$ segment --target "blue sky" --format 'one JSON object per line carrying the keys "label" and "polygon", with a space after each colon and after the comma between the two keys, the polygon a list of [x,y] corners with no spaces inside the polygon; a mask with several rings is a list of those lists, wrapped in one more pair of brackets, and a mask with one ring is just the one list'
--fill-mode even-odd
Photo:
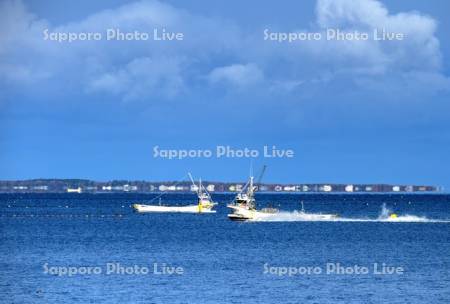
{"label": "blue sky", "polygon": [[[199,159],[167,160],[153,157],[152,148],[157,145],[167,149],[214,149],[218,145],[262,150],[263,145],[295,150],[295,158],[269,159],[253,159],[254,166],[268,165],[266,182],[299,182],[435,184],[450,188],[450,104],[450,85],[449,70],[450,42],[448,13],[450,6],[446,1],[402,1],[347,0],[292,1],[265,3],[254,1],[94,1],[0,1],[0,179],[48,178],[133,179],[158,180],[177,179],[189,171],[205,179],[231,181],[245,179],[251,159]],[[405,41],[308,41],[285,43],[263,40],[264,28],[274,32],[323,32],[330,27],[344,30],[372,31],[376,27],[406,33]],[[112,27],[128,31],[151,31],[163,28],[184,34],[184,41],[80,41],[65,43],[43,40],[43,29],[58,32],[102,31]]]}

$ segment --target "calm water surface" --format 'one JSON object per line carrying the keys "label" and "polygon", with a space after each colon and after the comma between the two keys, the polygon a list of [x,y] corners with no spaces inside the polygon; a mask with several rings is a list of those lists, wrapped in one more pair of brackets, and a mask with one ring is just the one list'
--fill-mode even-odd
{"label": "calm water surface", "polygon": [[[256,197],[262,206],[275,206],[287,212],[276,222],[238,223],[228,221],[226,205],[233,196],[224,194],[213,196],[219,203],[218,212],[214,214],[135,214],[130,207],[133,202],[149,202],[156,195],[90,195],[86,194],[42,195],[0,195],[0,303],[450,303],[450,195],[280,195],[260,194]],[[302,199],[307,212],[337,213],[345,220],[333,222],[311,222],[297,221],[294,212]],[[194,195],[165,195],[163,202],[182,205],[195,201]],[[373,274],[373,263],[403,268],[403,274]],[[405,222],[386,222],[378,219],[383,205],[400,216]],[[289,267],[298,271],[313,268],[322,273],[282,274]],[[345,269],[344,273],[327,273],[327,265],[339,264]],[[355,267],[367,267],[369,273],[346,273]],[[70,267],[80,272],[71,276],[62,272]],[[81,273],[89,267],[98,273]],[[177,268],[183,274],[167,274]]]}

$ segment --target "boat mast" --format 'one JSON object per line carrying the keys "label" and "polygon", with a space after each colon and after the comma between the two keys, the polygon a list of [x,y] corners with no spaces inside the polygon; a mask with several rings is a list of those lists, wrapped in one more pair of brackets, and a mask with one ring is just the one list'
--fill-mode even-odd
{"label": "boat mast", "polygon": [[254,187],[253,181],[254,177],[252,176],[250,176],[249,187],[247,193],[249,205],[251,208],[255,208],[254,191],[255,190]]}
{"label": "boat mast", "polygon": [[254,194],[253,181],[254,177],[252,176],[250,176],[250,181],[248,194],[249,198],[251,198],[252,199]]}
{"label": "boat mast", "polygon": [[201,192],[201,178],[200,181],[199,186],[196,185],[194,180],[190,172],[188,172],[188,175],[193,185],[196,189],[196,192],[199,199],[200,199],[201,194],[200,190]]}

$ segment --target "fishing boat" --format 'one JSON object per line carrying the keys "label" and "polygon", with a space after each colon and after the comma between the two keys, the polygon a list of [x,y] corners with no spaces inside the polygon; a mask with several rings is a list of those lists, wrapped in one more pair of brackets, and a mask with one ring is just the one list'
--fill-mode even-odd
{"label": "fishing boat", "polygon": [[228,208],[232,209],[232,213],[227,215],[229,219],[235,221],[249,221],[265,219],[272,217],[278,213],[278,209],[272,208],[265,208],[258,210],[256,208],[256,202],[254,196],[254,194],[257,188],[254,184],[254,179],[251,175],[249,180],[240,193],[238,193],[233,202],[227,205]]}
{"label": "fishing boat", "polygon": [[[258,188],[254,184],[254,179],[251,175],[249,180],[240,193],[237,194],[233,202],[227,205],[233,212],[227,215],[229,219],[235,221],[263,221],[267,220],[271,221],[279,219],[282,214],[277,208],[263,208],[258,210],[256,207],[255,192]],[[304,210],[303,201],[301,202],[302,208],[296,215],[300,220],[309,221],[329,221],[338,218],[338,215],[334,214],[308,213]],[[264,166],[257,182],[259,184],[265,171],[266,167]]]}
{"label": "fishing boat", "polygon": [[133,204],[133,209],[140,213],[178,213],[213,213],[217,212],[213,208],[217,203],[213,202],[211,196],[207,190],[202,184],[201,179],[197,186],[189,172],[189,177],[193,185],[197,195],[197,204],[195,204],[184,206],[167,206],[161,205],[161,200],[159,205]]}

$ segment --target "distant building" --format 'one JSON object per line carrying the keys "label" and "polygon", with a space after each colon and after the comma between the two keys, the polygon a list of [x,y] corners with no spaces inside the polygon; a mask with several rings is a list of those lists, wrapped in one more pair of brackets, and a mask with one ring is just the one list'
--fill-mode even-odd
{"label": "distant building", "polygon": [[322,191],[327,192],[331,192],[332,190],[332,186],[330,185],[323,185],[322,190]]}
{"label": "distant building", "polygon": [[80,193],[82,192],[82,188],[80,187],[76,188],[67,188],[67,192],[70,193]]}
{"label": "distant building", "polygon": [[269,187],[265,185],[261,185],[259,188],[260,191],[268,191],[269,189]]}
{"label": "distant building", "polygon": [[288,192],[293,191],[297,190],[296,189],[296,187],[294,186],[284,186],[283,190]]}
{"label": "distant building", "polygon": [[26,190],[29,188],[26,186],[14,186],[13,189],[16,190]]}
{"label": "distant building", "polygon": [[34,186],[33,189],[35,190],[42,191],[46,191],[48,190],[48,186],[44,185],[39,185],[41,186]]}

